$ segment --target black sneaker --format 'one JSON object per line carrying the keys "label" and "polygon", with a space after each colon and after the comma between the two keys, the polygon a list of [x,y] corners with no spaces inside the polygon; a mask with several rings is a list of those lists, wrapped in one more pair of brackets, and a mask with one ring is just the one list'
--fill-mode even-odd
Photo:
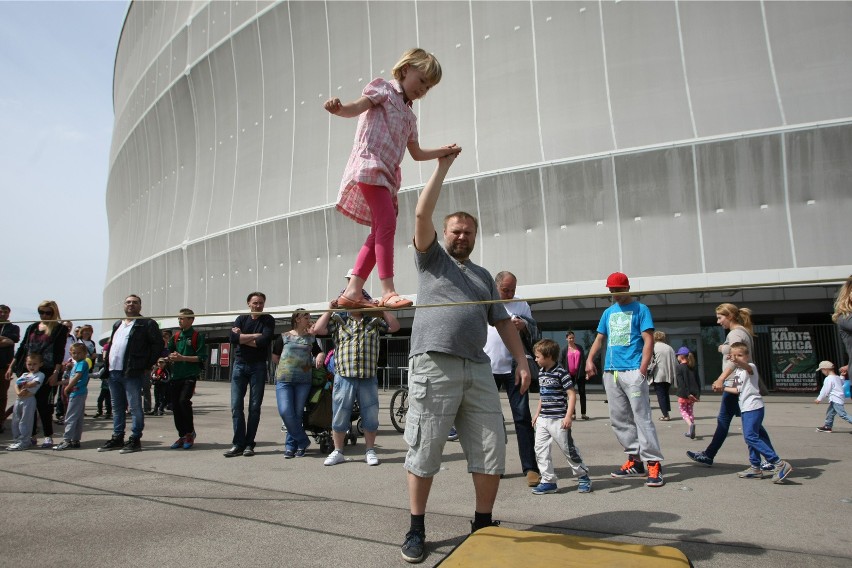
{"label": "black sneaker", "polygon": [[410,530],[406,535],[405,540],[401,548],[401,554],[404,561],[411,563],[418,563],[422,561],[424,557],[425,532],[421,530]]}
{"label": "black sneaker", "polygon": [[243,455],[245,449],[238,446],[234,445],[227,451],[222,454],[228,458]]}
{"label": "black sneaker", "polygon": [[496,520],[492,520],[490,524],[483,526],[479,527],[475,527],[475,525],[474,521],[470,521],[471,531],[470,529],[470,534],[472,534],[479,530],[483,528],[489,527],[499,527],[501,523],[500,521]]}
{"label": "black sneaker", "polygon": [[687,451],[686,455],[693,461],[704,465],[711,466],[713,465],[713,459],[708,456],[703,452],[697,452]]}
{"label": "black sneaker", "polygon": [[136,452],[141,451],[141,443],[139,438],[132,436],[130,436],[128,440],[120,451],[119,453],[123,454]]}
{"label": "black sneaker", "polygon": [[80,441],[72,441],[71,443],[71,447],[74,449],[79,449],[81,446]]}
{"label": "black sneaker", "polygon": [[253,457],[255,454],[254,448],[250,446],[248,446],[243,450],[242,455],[245,457]]}
{"label": "black sneaker", "polygon": [[124,436],[114,436],[109,440],[102,446],[98,448],[98,452],[102,452],[114,450],[122,448],[124,445]]}
{"label": "black sneaker", "polygon": [[72,442],[68,440],[63,440],[60,444],[53,446],[53,450],[60,451],[67,450],[65,449],[73,448]]}

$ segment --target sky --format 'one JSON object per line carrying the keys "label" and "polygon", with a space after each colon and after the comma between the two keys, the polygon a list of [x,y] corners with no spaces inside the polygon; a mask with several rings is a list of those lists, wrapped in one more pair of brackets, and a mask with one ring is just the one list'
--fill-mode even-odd
{"label": "sky", "polygon": [[105,1],[0,1],[0,207],[5,226],[0,253],[0,301],[12,307],[11,321],[36,319],[36,306],[45,299],[57,300],[63,319],[71,319],[77,325],[92,323],[97,334],[101,326],[102,301],[109,244],[105,200],[113,122],[112,85],[116,48],[129,3],[125,0]]}

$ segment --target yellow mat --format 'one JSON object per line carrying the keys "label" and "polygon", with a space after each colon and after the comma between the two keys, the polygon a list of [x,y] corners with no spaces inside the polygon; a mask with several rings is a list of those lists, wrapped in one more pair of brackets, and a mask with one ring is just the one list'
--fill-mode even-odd
{"label": "yellow mat", "polygon": [[520,531],[497,527],[490,527],[479,530],[468,538],[440,563],[441,568],[516,568],[520,566],[601,567],[626,566],[633,568],[687,568],[691,563],[681,551],[669,546],[648,546],[616,542],[592,538],[530,531]]}

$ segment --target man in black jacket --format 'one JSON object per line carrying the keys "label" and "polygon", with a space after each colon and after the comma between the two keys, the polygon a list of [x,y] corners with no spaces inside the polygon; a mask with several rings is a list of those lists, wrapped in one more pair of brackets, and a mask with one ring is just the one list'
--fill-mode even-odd
{"label": "man in black jacket", "polygon": [[[160,329],[155,321],[141,316],[141,298],[136,295],[129,295],[124,302],[125,319],[115,322],[113,326],[108,356],[104,364],[104,370],[109,375],[109,385],[113,408],[113,436],[97,451],[107,451],[121,448],[121,454],[142,450],[140,441],[144,427],[144,416],[141,401],[142,380],[157,360],[162,350],[163,343]],[[132,419],[132,432],[127,442],[124,441],[126,410],[129,402]]]}

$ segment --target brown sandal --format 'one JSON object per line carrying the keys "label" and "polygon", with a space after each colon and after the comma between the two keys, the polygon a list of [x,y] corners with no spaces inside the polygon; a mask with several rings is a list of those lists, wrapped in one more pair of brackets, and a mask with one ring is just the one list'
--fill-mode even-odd
{"label": "brown sandal", "polygon": [[346,309],[356,309],[375,308],[376,306],[368,301],[363,297],[357,300],[351,299],[341,294],[336,301],[338,307]]}
{"label": "brown sandal", "polygon": [[391,309],[400,309],[409,307],[413,305],[413,301],[409,299],[400,296],[395,292],[384,295],[379,306]]}

